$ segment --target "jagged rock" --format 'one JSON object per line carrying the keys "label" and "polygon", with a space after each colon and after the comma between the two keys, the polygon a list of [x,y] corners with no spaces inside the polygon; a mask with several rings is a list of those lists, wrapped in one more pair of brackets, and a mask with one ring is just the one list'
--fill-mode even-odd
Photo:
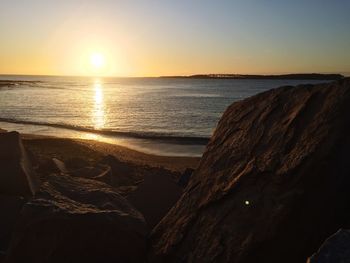
{"label": "jagged rock", "polygon": [[194,171],[194,169],[188,168],[183,172],[183,173],[179,179],[178,181],[178,185],[179,185],[184,188],[188,185],[190,179]]}
{"label": "jagged rock", "polygon": [[61,174],[49,176],[35,197],[23,207],[19,223],[15,231],[10,245],[9,254],[6,262],[134,262],[141,262],[145,259],[147,228],[143,216],[130,205],[127,200],[122,197],[106,184],[93,180],[72,177]]}
{"label": "jagged rock", "polygon": [[168,176],[164,175],[153,174],[145,176],[144,180],[133,193],[128,196],[127,198],[144,216],[148,225],[152,228],[161,220],[180,197],[182,193],[182,189]]}
{"label": "jagged rock", "polygon": [[325,238],[336,231],[345,222],[349,222],[350,212],[350,163],[349,159],[350,139],[350,78],[331,83],[315,85],[302,85],[295,87],[283,87],[265,92],[233,104],[225,111],[185,192],[176,204],[157,226],[152,234],[152,249],[150,259],[154,261],[173,262],[231,262],[240,263],[273,262],[295,263],[304,262],[318,248]]}
{"label": "jagged rock", "polygon": [[341,229],[331,236],[325,241],[317,252],[309,258],[308,263],[334,263],[341,262],[343,263],[350,262],[350,230]]}
{"label": "jagged rock", "polygon": [[4,194],[20,196],[28,196],[32,195],[36,192],[39,187],[39,182],[35,175],[22,143],[19,133],[15,132],[11,132],[7,133],[0,133],[0,194]]}

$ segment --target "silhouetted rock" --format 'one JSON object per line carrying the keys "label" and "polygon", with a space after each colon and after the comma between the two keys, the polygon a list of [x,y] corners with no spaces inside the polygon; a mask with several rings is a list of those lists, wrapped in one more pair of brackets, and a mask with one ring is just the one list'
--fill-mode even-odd
{"label": "silhouetted rock", "polygon": [[8,255],[7,262],[133,262],[143,262],[145,257],[147,229],[143,216],[130,205],[127,200],[122,197],[106,184],[93,180],[62,175],[50,175],[34,198],[23,207],[19,223],[13,235]]}
{"label": "silhouetted rock", "polygon": [[349,159],[350,139],[350,78],[329,84],[311,85],[303,85],[295,87],[283,87],[265,92],[233,104],[225,111],[185,192],[177,203],[156,227],[152,234],[153,251],[150,258],[155,261],[174,262],[222,262],[249,263],[264,262],[305,263],[308,256],[312,254],[330,234],[350,220],[350,163]]}
{"label": "silhouetted rock", "polygon": [[194,171],[194,169],[188,168],[187,168],[181,176],[178,181],[178,185],[179,185],[184,188],[188,185],[190,179]]}
{"label": "silhouetted rock", "polygon": [[132,194],[130,194],[127,198],[144,216],[148,225],[152,228],[161,220],[180,197],[182,193],[182,189],[169,177],[170,176],[155,174],[145,176],[144,180]]}
{"label": "silhouetted rock", "polygon": [[6,252],[8,248],[12,233],[18,218],[21,210],[26,201],[26,199],[20,196],[4,195],[0,193],[0,209],[1,213],[0,220],[0,254]]}
{"label": "silhouetted rock", "polygon": [[331,236],[324,242],[320,248],[308,261],[308,263],[343,263],[350,262],[350,230],[341,229]]}
{"label": "silhouetted rock", "polygon": [[39,182],[34,173],[32,167],[28,158],[25,150],[22,144],[21,138],[17,132],[10,132],[8,133],[0,133],[0,194],[4,194],[20,196],[28,196],[32,195],[36,192],[39,187]]}
{"label": "silhouetted rock", "polygon": [[134,176],[135,172],[134,166],[122,161],[111,155],[107,155],[102,161],[102,163],[104,163],[111,167],[112,175],[112,185],[114,186],[118,186],[133,185],[135,184],[135,180]]}

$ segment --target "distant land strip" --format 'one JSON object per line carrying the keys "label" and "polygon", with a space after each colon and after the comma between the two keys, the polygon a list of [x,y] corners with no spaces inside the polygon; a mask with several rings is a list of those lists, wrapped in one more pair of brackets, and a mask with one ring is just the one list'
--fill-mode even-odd
{"label": "distant land strip", "polygon": [[161,76],[161,78],[182,78],[203,79],[277,79],[300,80],[338,80],[344,78],[344,76],[340,74],[325,74],[313,73],[309,73],[307,74],[293,74],[271,75],[261,75],[239,74],[201,74],[185,76]]}

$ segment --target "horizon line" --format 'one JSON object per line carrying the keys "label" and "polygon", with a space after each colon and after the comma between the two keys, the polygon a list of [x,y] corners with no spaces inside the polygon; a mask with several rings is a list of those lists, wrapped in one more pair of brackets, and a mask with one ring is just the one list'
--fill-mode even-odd
{"label": "horizon line", "polygon": [[273,76],[301,74],[319,74],[323,75],[328,74],[337,74],[342,75],[345,77],[350,77],[350,72],[343,72],[298,72],[276,73],[199,73],[184,75],[183,74],[177,75],[164,75],[142,76],[128,76],[106,75],[97,76],[89,75],[71,75],[49,74],[33,74],[11,73],[0,73],[0,76],[28,76],[51,77],[68,77],[91,78],[155,78],[170,77],[168,78],[175,77],[181,77],[185,78],[188,77],[201,75],[205,76],[216,75],[239,75],[237,76],[243,75],[250,76],[248,75],[267,76]]}

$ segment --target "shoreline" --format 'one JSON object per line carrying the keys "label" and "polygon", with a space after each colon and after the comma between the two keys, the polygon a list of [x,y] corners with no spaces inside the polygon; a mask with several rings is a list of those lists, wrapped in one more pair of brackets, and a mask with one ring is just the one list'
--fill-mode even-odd
{"label": "shoreline", "polygon": [[[21,137],[25,146],[33,153],[38,156],[63,159],[68,158],[86,158],[92,161],[98,160],[104,156],[111,155],[123,161],[138,165],[160,168],[164,168],[172,171],[182,173],[188,168],[195,169],[199,163],[200,157],[163,156],[150,154],[131,149],[121,145],[114,144],[88,139],[69,138],[61,137],[45,136],[25,133],[21,133]],[[6,130],[0,128],[0,132],[6,132]]]}
{"label": "shoreline", "polygon": [[167,139],[166,137],[163,139],[145,138],[141,138],[129,136],[113,135],[99,133],[95,133],[90,131],[78,130],[61,127],[55,127],[48,125],[39,125],[23,123],[5,122],[0,120],[0,127],[9,131],[17,131],[22,134],[29,134],[33,136],[39,136],[57,138],[64,138],[76,140],[90,140],[115,145],[130,149],[142,153],[150,155],[169,157],[201,157],[206,145],[207,140],[192,140],[189,138],[185,137],[179,140],[175,138]]}

